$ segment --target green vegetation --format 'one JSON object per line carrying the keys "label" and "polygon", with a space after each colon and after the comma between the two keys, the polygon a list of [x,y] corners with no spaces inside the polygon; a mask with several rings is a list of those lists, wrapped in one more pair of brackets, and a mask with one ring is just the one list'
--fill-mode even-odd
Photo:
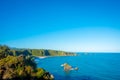
{"label": "green vegetation", "polygon": [[77,54],[70,52],[60,51],[52,50],[38,49],[12,49],[12,51],[14,54],[15,55],[21,55],[19,54],[24,53],[24,55],[28,55],[27,56],[29,55],[38,56],[75,56]]}
{"label": "green vegetation", "polygon": [[51,50],[37,49],[31,49],[31,54],[34,56],[75,56],[77,54],[74,53],[61,51]]}
{"label": "green vegetation", "polygon": [[1,46],[0,44],[0,80],[19,80],[17,79],[22,80],[53,80],[54,77],[48,72],[47,72],[43,69],[42,68],[38,68],[36,67],[36,63],[34,61],[34,56],[73,56],[77,55],[75,53],[60,51],[52,50],[36,49],[22,49],[14,48],[16,49],[11,49],[7,46],[3,45],[5,46]]}
{"label": "green vegetation", "polygon": [[40,68],[36,68],[36,65],[32,56],[30,55],[32,55],[31,52],[30,54],[31,50],[11,50],[9,47],[5,46],[0,46],[0,80],[53,80],[53,76],[48,72],[47,73],[44,69]]}

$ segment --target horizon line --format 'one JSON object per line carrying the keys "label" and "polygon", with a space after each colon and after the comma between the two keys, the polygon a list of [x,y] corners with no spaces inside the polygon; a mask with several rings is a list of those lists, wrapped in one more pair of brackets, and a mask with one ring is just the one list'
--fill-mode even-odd
{"label": "horizon line", "polygon": [[38,49],[51,50],[62,51],[67,52],[80,53],[120,53],[120,51],[71,51],[58,49],[52,49],[48,48],[50,49],[44,48],[26,48],[16,47],[12,47],[8,45],[2,44],[0,44],[2,46],[7,46],[11,49],[17,48],[18,49]]}

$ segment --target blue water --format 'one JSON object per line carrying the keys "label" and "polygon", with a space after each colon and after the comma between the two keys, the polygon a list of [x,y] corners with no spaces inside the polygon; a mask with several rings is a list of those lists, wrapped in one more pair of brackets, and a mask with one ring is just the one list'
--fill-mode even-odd
{"label": "blue water", "polygon": [[[38,58],[35,59],[36,62],[38,67],[41,67],[48,71],[52,74],[54,75],[55,79],[56,80],[120,80],[120,54],[115,53],[111,54],[102,54],[98,53],[100,54],[90,54],[84,55],[86,54],[81,54],[78,56],[73,56],[57,57],[50,57],[42,59]],[[63,67],[59,66],[64,63],[66,62],[73,66],[74,67],[79,67],[79,70],[77,71],[71,71],[68,73],[64,72]]]}

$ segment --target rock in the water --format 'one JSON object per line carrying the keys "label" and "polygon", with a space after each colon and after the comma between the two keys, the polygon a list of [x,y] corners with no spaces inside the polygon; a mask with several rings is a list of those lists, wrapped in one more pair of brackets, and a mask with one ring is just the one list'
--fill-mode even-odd
{"label": "rock in the water", "polygon": [[64,67],[64,71],[76,70],[80,69],[77,67],[73,68],[72,66],[67,63],[63,63],[65,64],[60,65]]}

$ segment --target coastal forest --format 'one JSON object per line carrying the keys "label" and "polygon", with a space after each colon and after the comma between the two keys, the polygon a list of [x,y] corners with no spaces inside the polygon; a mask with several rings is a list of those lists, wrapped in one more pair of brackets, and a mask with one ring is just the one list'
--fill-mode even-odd
{"label": "coastal forest", "polygon": [[74,53],[70,53],[61,51],[50,50],[38,49],[12,49],[7,46],[3,45],[0,45],[0,80],[53,80],[54,78],[55,77],[48,72],[42,68],[37,68],[37,66],[34,60],[34,56],[60,56],[75,55]]}

